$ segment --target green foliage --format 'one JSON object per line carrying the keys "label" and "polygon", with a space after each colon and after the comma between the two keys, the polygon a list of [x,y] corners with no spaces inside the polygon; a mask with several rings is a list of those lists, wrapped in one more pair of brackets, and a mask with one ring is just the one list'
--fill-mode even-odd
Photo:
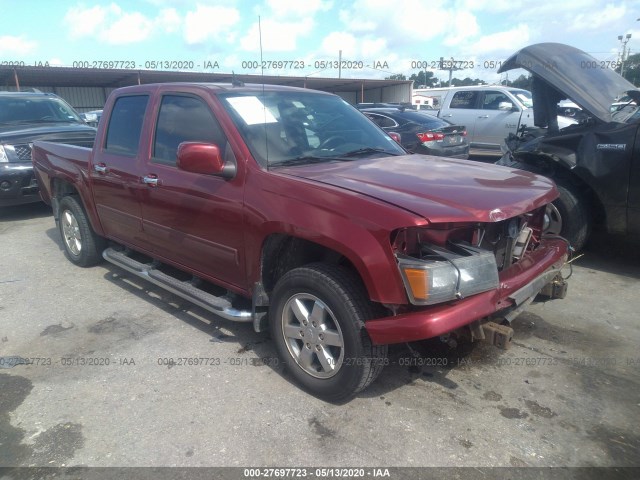
{"label": "green foliage", "polygon": [[[477,78],[472,80],[470,77],[463,78],[465,79],[452,78],[451,82],[451,86],[455,87],[464,86],[482,85],[486,85],[486,82],[482,80]],[[448,87],[450,86],[448,81],[442,81],[441,84],[442,87]]]}
{"label": "green foliage", "polygon": [[414,88],[431,88],[436,86],[439,82],[437,78],[435,77],[433,72],[429,71],[421,71],[416,74],[412,74],[408,79],[414,81]]}
{"label": "green foliage", "polygon": [[[633,84],[635,86],[640,86],[640,53],[628,56],[625,62],[623,77]],[[616,71],[620,73],[619,67]]]}
{"label": "green foliage", "polygon": [[507,86],[511,86],[513,87],[520,88],[531,91],[531,86],[532,78],[530,75],[526,75],[522,74],[516,79],[512,81],[507,81]]}

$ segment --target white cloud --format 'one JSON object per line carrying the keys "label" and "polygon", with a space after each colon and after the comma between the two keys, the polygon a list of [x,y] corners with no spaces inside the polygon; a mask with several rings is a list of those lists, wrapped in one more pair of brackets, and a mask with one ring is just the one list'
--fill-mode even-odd
{"label": "white cloud", "polygon": [[168,8],[161,10],[156,20],[157,25],[163,30],[168,33],[172,33],[178,30],[182,24],[182,18],[178,13],[175,8]]}
{"label": "white cloud", "polygon": [[188,44],[194,44],[203,43],[209,40],[216,40],[222,38],[229,38],[229,34],[232,33],[232,28],[240,21],[240,14],[238,10],[232,7],[218,6],[207,6],[198,4],[195,10],[187,13],[185,19],[185,39]]}
{"label": "white cloud", "polygon": [[480,31],[480,29],[475,16],[467,11],[462,11],[453,19],[453,25],[452,32],[444,38],[443,44],[447,46],[453,46],[458,45],[468,39],[477,35]]}
{"label": "white cloud", "polygon": [[74,39],[90,37],[98,40],[103,43],[115,45],[129,44],[143,41],[150,37],[157,31],[169,33],[177,32],[182,24],[182,19],[175,8],[166,8],[159,11],[156,17],[152,18],[136,11],[126,12],[116,2],[104,6],[98,5],[91,7],[85,7],[82,3],[68,9],[64,17],[64,23],[68,26],[69,36]]}
{"label": "white cloud", "polygon": [[568,27],[569,31],[588,30],[592,31],[601,28],[606,25],[616,22],[624,18],[626,14],[626,6],[622,5],[616,6],[612,4],[607,4],[604,8],[600,8],[584,13],[578,13]]}
{"label": "white cloud", "polygon": [[319,11],[326,11],[332,8],[332,1],[314,0],[308,0],[304,1],[296,0],[266,0],[266,3],[269,7],[274,15],[279,18],[304,17],[310,18]]}
{"label": "white cloud", "polygon": [[530,40],[531,35],[528,25],[524,24],[520,24],[509,30],[495,33],[481,37],[476,41],[469,45],[467,49],[471,55],[477,54],[482,55],[486,58],[488,54],[492,54],[496,52],[513,52],[531,43]]}
{"label": "white cloud", "polygon": [[120,7],[113,3],[106,7],[98,5],[90,8],[86,8],[82,5],[78,5],[69,9],[65,15],[64,21],[69,27],[69,33],[72,38],[79,38],[94,35],[104,24],[108,15],[117,15],[121,13]]}
{"label": "white cloud", "polygon": [[7,56],[14,55],[19,56],[28,54],[34,51],[37,45],[37,43],[22,36],[10,36],[6,35],[4,36],[0,36],[0,56]]}
{"label": "white cloud", "polygon": [[116,45],[133,43],[142,41],[149,37],[153,28],[153,22],[139,12],[129,13],[121,16],[107,28],[101,32],[100,37],[107,43]]}
{"label": "white cloud", "polygon": [[355,59],[358,54],[359,54],[360,50],[355,36],[346,32],[341,31],[339,32],[331,32],[322,40],[319,51],[321,55],[330,57],[337,56],[339,51],[342,50],[344,56]]}
{"label": "white cloud", "polygon": [[[296,49],[298,37],[308,34],[313,27],[313,20],[310,18],[304,18],[303,20],[287,22],[267,19],[261,21],[262,45],[263,52],[290,52]],[[245,37],[241,39],[240,46],[243,50],[252,51],[259,51],[260,45],[260,30],[256,21],[250,28]]]}
{"label": "white cloud", "polygon": [[338,17],[346,32],[364,32],[386,39],[390,49],[405,50],[416,46],[416,42],[421,43],[440,36],[446,35],[450,44],[460,43],[466,38],[478,32],[477,22],[473,13],[458,8],[453,4],[435,1],[427,2],[420,0],[403,0],[401,8],[392,8],[387,0],[355,0],[350,7],[339,11]]}
{"label": "white cloud", "polygon": [[[494,12],[516,12],[522,9],[523,5],[527,3],[522,0],[465,0],[459,5],[459,10],[464,12],[469,11]],[[553,5],[557,8],[557,5]]]}

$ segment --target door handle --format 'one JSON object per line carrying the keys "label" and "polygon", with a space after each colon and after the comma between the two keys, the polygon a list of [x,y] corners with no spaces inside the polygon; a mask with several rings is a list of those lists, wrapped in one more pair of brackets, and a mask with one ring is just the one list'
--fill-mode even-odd
{"label": "door handle", "polygon": [[106,164],[103,163],[99,163],[94,165],[94,171],[98,172],[99,173],[106,173],[107,171],[107,169]]}
{"label": "door handle", "polygon": [[156,174],[150,174],[148,175],[143,177],[142,182],[152,187],[158,186],[159,184],[159,180]]}
{"label": "door handle", "polygon": [[442,115],[441,119],[442,118],[447,118],[452,117],[452,114],[445,114],[447,115]]}
{"label": "door handle", "polygon": [[478,118],[489,118],[489,115],[484,115],[482,116],[478,116]]}

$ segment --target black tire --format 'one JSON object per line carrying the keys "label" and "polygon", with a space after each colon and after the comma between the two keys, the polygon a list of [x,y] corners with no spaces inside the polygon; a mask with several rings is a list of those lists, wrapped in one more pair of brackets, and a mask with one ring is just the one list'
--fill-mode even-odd
{"label": "black tire", "polygon": [[571,246],[577,251],[581,250],[586,243],[591,231],[591,219],[586,199],[573,187],[566,186],[557,182],[557,186],[559,193],[559,197],[553,203],[560,218],[561,226],[559,234],[570,242]]}
{"label": "black tire", "polygon": [[70,261],[75,264],[82,267],[87,267],[95,265],[102,261],[101,253],[106,247],[106,240],[95,233],[92,228],[88,220],[84,210],[78,199],[73,196],[64,196],[59,203],[59,217],[58,226],[63,242],[65,254]]}
{"label": "black tire", "polygon": [[[288,371],[302,387],[313,395],[328,401],[337,402],[349,399],[369,385],[383,369],[387,359],[387,346],[373,346],[364,327],[365,321],[373,317],[372,305],[359,278],[342,267],[326,264],[311,264],[289,271],[279,280],[273,292],[270,310],[270,331],[280,357]],[[294,313],[295,305],[306,307]]]}

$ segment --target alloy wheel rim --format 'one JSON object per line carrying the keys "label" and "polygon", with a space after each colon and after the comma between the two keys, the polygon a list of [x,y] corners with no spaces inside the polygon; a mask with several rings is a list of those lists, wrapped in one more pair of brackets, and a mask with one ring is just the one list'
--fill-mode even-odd
{"label": "alloy wheel rim", "polygon": [[79,256],[82,249],[82,240],[79,227],[76,219],[72,212],[68,210],[65,210],[62,215],[61,221],[62,223],[63,235],[65,243],[69,251],[75,256]]}
{"label": "alloy wheel rim", "polygon": [[344,340],[340,326],[330,308],[316,296],[305,293],[299,293],[290,297],[284,305],[281,324],[283,337],[289,353],[303,371],[316,378],[325,379],[334,376],[342,367],[344,360]]}

